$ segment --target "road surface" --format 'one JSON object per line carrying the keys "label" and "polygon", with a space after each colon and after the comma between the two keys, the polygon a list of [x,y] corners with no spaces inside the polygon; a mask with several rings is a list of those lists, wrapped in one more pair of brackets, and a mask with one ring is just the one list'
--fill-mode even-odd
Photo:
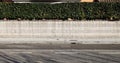
{"label": "road surface", "polygon": [[120,63],[120,50],[85,50],[69,49],[48,49],[50,50],[46,49],[0,49],[0,63]]}

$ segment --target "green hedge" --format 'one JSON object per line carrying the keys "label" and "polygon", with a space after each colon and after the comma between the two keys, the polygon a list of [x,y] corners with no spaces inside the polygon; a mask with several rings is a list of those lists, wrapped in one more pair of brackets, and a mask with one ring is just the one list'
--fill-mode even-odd
{"label": "green hedge", "polygon": [[0,19],[6,18],[9,19],[15,19],[19,18],[24,19],[66,19],[70,18],[79,20],[86,19],[90,19],[88,20],[95,19],[118,19],[116,20],[120,19],[120,3],[70,3],[54,4],[37,4],[33,3],[35,4],[31,3],[0,3]]}

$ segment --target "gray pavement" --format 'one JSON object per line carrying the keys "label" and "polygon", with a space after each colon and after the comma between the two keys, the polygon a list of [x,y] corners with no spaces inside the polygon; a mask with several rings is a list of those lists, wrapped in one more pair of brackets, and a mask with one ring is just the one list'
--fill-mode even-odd
{"label": "gray pavement", "polygon": [[[120,38],[120,21],[108,22],[110,21],[54,21],[50,20],[52,21],[0,21],[0,63],[120,63]],[[91,50],[86,50],[88,49],[93,49]]]}
{"label": "gray pavement", "polygon": [[28,43],[22,43],[18,44],[14,43],[15,44],[0,44],[0,49],[83,49],[81,50],[86,49],[94,49],[105,50],[109,49],[110,50],[120,50],[120,44],[77,44],[73,43],[69,44],[40,44],[38,43],[34,44],[30,43],[32,44]]}
{"label": "gray pavement", "polygon": [[28,49],[30,50],[24,49],[0,49],[0,63],[120,63],[120,50],[82,50],[70,49],[66,49],[62,50],[58,49],[54,50],[50,49],[49,50],[47,49],[41,50],[43,49]]}

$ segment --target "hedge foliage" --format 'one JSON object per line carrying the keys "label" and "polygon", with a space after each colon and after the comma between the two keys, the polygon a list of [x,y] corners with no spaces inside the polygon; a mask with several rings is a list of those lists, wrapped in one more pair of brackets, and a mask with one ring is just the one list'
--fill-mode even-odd
{"label": "hedge foliage", "polygon": [[90,19],[88,20],[93,19],[120,19],[120,3],[99,3],[95,2],[97,3],[70,3],[54,4],[37,4],[33,3],[35,4],[31,3],[0,3],[0,19],[6,18],[9,19],[15,19],[19,18],[24,19],[66,19],[70,18],[79,20],[86,19]]}

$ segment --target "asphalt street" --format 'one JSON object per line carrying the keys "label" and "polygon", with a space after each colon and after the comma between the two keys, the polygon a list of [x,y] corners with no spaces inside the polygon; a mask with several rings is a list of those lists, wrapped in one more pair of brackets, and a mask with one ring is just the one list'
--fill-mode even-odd
{"label": "asphalt street", "polygon": [[53,49],[55,50],[51,49],[47,50],[49,49],[0,49],[0,63],[120,63],[120,50],[86,50],[70,49]]}

